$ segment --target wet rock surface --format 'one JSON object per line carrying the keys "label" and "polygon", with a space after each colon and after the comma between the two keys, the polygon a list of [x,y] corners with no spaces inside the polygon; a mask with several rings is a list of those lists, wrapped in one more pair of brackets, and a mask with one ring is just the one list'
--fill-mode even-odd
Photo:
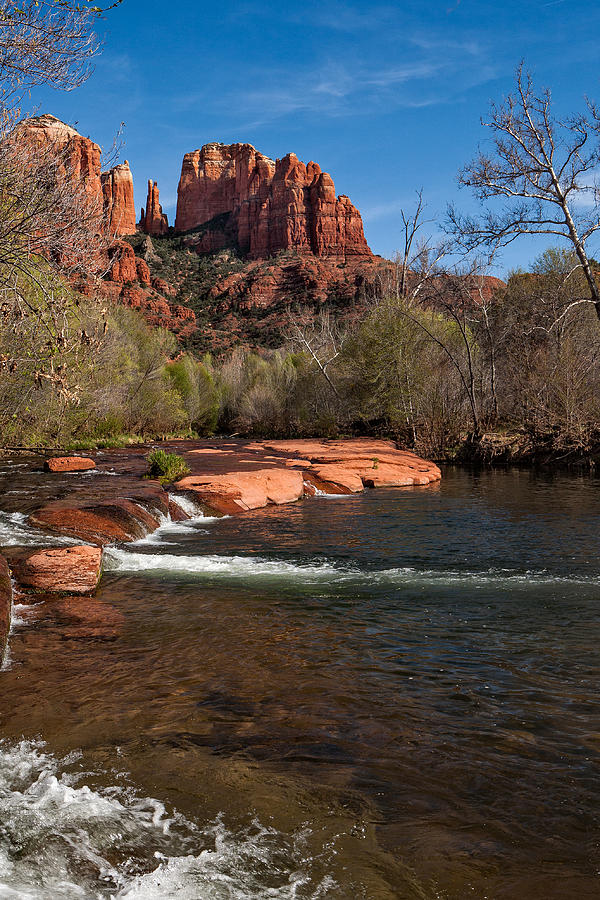
{"label": "wet rock surface", "polygon": [[398,450],[392,441],[356,439],[341,441],[309,440],[240,442],[237,446],[225,440],[218,446],[206,446],[188,450],[184,455],[192,474],[178,483],[176,488],[194,491],[205,503],[217,511],[229,514],[274,503],[286,503],[317,492],[336,494],[356,493],[367,487],[415,486],[428,484],[440,480],[440,468],[408,451]]}
{"label": "wet rock surface", "polygon": [[[59,457],[47,462],[56,465],[52,479],[43,473],[34,456],[23,463],[14,463],[12,489],[4,491],[4,499],[9,502],[4,525],[4,550],[15,578],[22,590],[83,594],[93,592],[99,580],[103,548],[110,544],[135,541],[157,530],[169,515],[174,522],[190,517],[159,482],[145,479],[148,451],[157,447],[182,455],[191,473],[169,489],[193,499],[198,507],[212,514],[236,515],[269,506],[290,503],[319,494],[352,494],[371,487],[424,486],[440,480],[440,468],[408,451],[399,450],[392,441],[363,439],[345,440],[265,440],[223,439],[200,441],[174,441],[94,453],[95,458]],[[20,528],[30,529],[25,541],[11,534],[11,515]],[[73,472],[78,465],[87,468],[73,482]],[[73,540],[92,546],[63,546]],[[0,491],[8,483],[0,474]]]}
{"label": "wet rock surface", "polygon": [[126,488],[122,495],[120,490],[116,491],[106,487],[99,489],[96,495],[89,489],[81,497],[76,491],[61,500],[57,500],[38,509],[29,519],[30,523],[63,535],[81,539],[100,546],[119,541],[129,541],[139,539],[159,527],[161,517],[168,513],[168,495],[157,482],[148,482],[130,487],[130,483],[117,486]]}
{"label": "wet rock surface", "polygon": [[16,551],[10,556],[11,572],[20,587],[33,590],[76,594],[85,594],[93,592],[100,578],[102,554],[100,547],[82,546],[71,546],[30,551]]}
{"label": "wet rock surface", "polygon": [[0,556],[0,666],[2,663],[5,652],[10,629],[12,600],[12,587],[10,575],[7,563],[3,556]]}

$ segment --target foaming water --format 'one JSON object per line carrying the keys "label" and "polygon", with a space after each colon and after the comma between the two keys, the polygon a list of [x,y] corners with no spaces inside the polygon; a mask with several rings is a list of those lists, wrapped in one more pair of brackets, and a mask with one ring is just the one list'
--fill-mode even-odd
{"label": "foaming water", "polygon": [[[138,547],[148,545],[166,545],[176,543],[184,535],[193,535],[203,531],[205,526],[218,521],[221,517],[209,516],[204,513],[198,504],[184,495],[169,494],[169,500],[181,508],[189,518],[179,521],[173,521],[170,514],[160,516],[160,524],[158,529],[135,542],[131,546]],[[112,551],[104,557],[109,569],[115,565],[120,553],[119,551]]]}
{"label": "foaming water", "polygon": [[[154,554],[133,552],[124,548],[107,548],[105,556],[105,571],[110,572],[136,572],[150,574],[180,574],[198,577],[215,576],[234,581],[238,579],[266,579],[303,584],[343,584],[365,586],[371,584],[409,586],[461,585],[474,587],[487,585],[510,588],[557,584],[587,585],[600,584],[598,576],[563,576],[543,571],[517,571],[493,568],[482,571],[419,570],[413,567],[397,567],[379,570],[337,565],[333,560],[320,562],[316,565],[284,560],[274,560],[262,557],[206,555],[200,556],[187,556],[162,552]],[[151,536],[138,541],[136,545],[153,543]],[[178,529],[180,535],[195,531],[193,527]],[[163,534],[174,529],[175,525],[163,529]],[[156,541],[162,542],[160,535]]]}
{"label": "foaming water", "polygon": [[182,494],[171,494],[169,496],[169,500],[181,508],[185,513],[191,517],[204,517],[200,506],[187,496]]}
{"label": "foaming water", "polygon": [[164,553],[154,554],[133,552],[117,548],[108,548],[105,558],[105,571],[123,571],[152,573],[180,573],[188,575],[212,575],[230,579],[254,577],[281,579],[294,579],[300,582],[321,582],[344,574],[331,565],[323,564],[315,566],[294,564],[288,562],[238,556],[229,557],[212,555],[193,557]]}
{"label": "foaming water", "polygon": [[0,546],[51,546],[85,543],[80,540],[58,535],[52,535],[28,524],[26,515],[21,512],[8,512],[0,511]]}
{"label": "foaming water", "polygon": [[207,898],[296,898],[301,887],[309,888],[302,896],[324,898],[335,883],[328,877],[311,886],[310,861],[304,855],[304,834],[287,837],[255,821],[243,832],[233,835],[219,819],[199,827],[175,812],[168,814],[162,801],[138,795],[132,788],[121,785],[92,789],[85,783],[95,775],[80,770],[81,753],[75,752],[60,760],[47,752],[42,742],[26,741],[11,744],[0,740],[0,897],[5,898],[30,898],[34,900],[71,900],[76,897],[150,900],[176,897],[185,900],[203,900]]}

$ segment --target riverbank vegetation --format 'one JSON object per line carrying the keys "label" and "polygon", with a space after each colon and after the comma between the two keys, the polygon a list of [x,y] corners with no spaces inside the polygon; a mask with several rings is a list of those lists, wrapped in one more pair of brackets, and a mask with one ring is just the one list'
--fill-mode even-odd
{"label": "riverbank vegetation", "polygon": [[434,458],[579,462],[596,456],[600,442],[600,328],[593,304],[573,304],[572,296],[586,289],[570,252],[552,249],[539,256],[529,272],[516,272],[486,293],[486,282],[477,275],[437,278],[421,300],[413,294],[381,296],[351,328],[335,322],[325,313],[305,325],[285,329],[280,350],[259,353],[240,348],[221,357],[198,359],[182,351],[171,333],[148,326],[137,312],[115,305],[106,310],[90,299],[71,296],[73,321],[84,337],[54,356],[64,367],[64,390],[57,390],[55,381],[39,378],[39,332],[2,332],[0,352],[7,355],[28,345],[20,366],[0,374],[0,427],[4,446],[109,446],[135,437],[200,436],[235,433],[285,437],[364,435],[387,436]]}

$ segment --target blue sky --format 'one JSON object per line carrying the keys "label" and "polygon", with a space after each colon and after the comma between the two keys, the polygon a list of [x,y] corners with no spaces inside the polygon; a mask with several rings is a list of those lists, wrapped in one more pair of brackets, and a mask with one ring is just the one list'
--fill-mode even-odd
{"label": "blue sky", "polygon": [[[456,171],[472,157],[486,133],[479,123],[491,99],[500,99],[511,87],[515,67],[523,57],[538,82],[551,87],[559,113],[581,108],[583,94],[600,99],[600,4],[580,1],[575,12],[569,0],[507,0],[500,2],[457,0],[388,3],[312,2],[190,2],[186,0],[125,0],[97,23],[105,47],[87,84],[69,94],[44,89],[31,99],[36,110],[54,113],[108,149],[121,122],[125,122],[123,158],[128,158],[133,169],[137,210],[144,203],[147,178],[158,180],[163,207],[173,222],[182,155],[210,141],[248,141],[273,159],[293,150],[304,161],[314,160],[333,176],[338,193],[347,193],[362,212],[367,240],[374,251],[389,257],[400,245],[399,209],[411,207],[416,189],[423,188],[430,217],[442,219],[448,200],[470,209],[470,196],[456,186]],[[511,267],[528,264],[542,246],[524,240],[505,254],[499,274]]]}

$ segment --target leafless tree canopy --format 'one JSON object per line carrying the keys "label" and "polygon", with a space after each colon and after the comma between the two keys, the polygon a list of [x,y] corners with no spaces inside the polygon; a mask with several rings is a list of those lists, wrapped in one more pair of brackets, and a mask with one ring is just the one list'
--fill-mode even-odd
{"label": "leafless tree canopy", "polygon": [[[69,142],[74,132],[59,129],[54,139],[35,140],[21,117],[20,103],[29,90],[45,83],[67,91],[80,85],[89,74],[91,60],[98,46],[92,30],[93,12],[87,8],[45,0],[17,3],[10,0],[0,0],[0,320],[7,347],[0,346],[0,369],[10,372],[34,353],[39,362],[38,376],[63,383],[60,360],[74,343],[86,340],[85,329],[78,328],[74,319],[72,294],[65,279],[79,270],[91,274],[101,266],[106,242],[101,196],[87,183],[86,174],[74,169],[75,156]],[[10,333],[29,335],[18,353],[19,343],[10,340]]]}
{"label": "leafless tree canopy", "polygon": [[0,99],[4,105],[19,103],[22,96],[34,87],[44,84],[49,84],[58,89],[71,90],[82,84],[88,76],[92,59],[98,48],[98,43],[92,31],[93,14],[91,9],[84,9],[42,0],[26,0],[22,3],[11,0],[1,0],[0,5]]}
{"label": "leafless tree canopy", "polygon": [[329,370],[341,354],[346,335],[346,331],[342,325],[336,321],[329,310],[320,310],[316,316],[309,314],[304,317],[304,322],[295,319],[291,321],[288,330],[288,338],[292,346],[298,347],[301,352],[306,353],[313,362],[333,392],[338,396],[338,391],[330,375]]}
{"label": "leafless tree canopy", "polygon": [[[586,299],[594,304],[600,318],[600,293],[590,266],[586,247],[587,241],[600,229],[600,192],[596,179],[600,156],[600,116],[596,107],[588,101],[587,112],[560,119],[553,112],[550,91],[536,89],[530,76],[521,65],[516,74],[516,90],[500,104],[492,104],[490,118],[482,123],[492,131],[493,143],[490,153],[482,152],[459,174],[460,183],[472,189],[477,199],[492,206],[479,218],[464,216],[451,207],[449,211],[450,229],[465,248],[505,246],[524,234],[545,234],[564,239],[570,243],[586,279],[590,294]],[[578,303],[585,298],[573,298]]]}

